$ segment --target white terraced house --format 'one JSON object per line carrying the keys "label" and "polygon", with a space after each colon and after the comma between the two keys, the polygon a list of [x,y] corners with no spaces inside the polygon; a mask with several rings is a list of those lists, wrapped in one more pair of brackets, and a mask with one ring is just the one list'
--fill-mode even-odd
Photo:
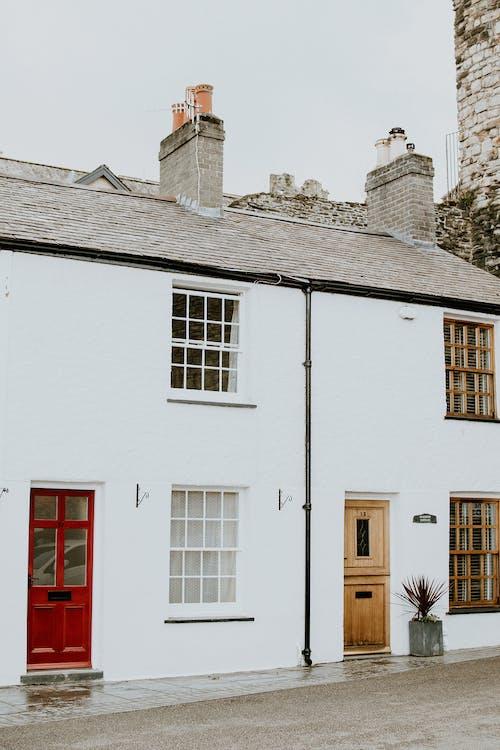
{"label": "white terraced house", "polygon": [[386,139],[367,181],[369,229],[350,229],[226,207],[222,188],[223,122],[211,113],[211,86],[189,89],[188,106],[175,106],[175,130],[161,142],[159,184],[118,176],[104,165],[91,174],[0,158],[0,585],[3,593],[0,684],[14,684],[44,670],[89,669],[109,680],[256,669],[343,660],[345,653],[408,652],[408,613],[395,597],[405,577],[422,574],[450,585],[436,612],[443,618],[445,649],[500,644],[499,546],[500,432],[498,413],[500,281],[435,245],[431,159],[406,149],[398,128]]}

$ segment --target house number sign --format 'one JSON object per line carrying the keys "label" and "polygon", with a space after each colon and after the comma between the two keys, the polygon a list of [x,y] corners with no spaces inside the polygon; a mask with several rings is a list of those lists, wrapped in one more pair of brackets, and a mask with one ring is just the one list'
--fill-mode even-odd
{"label": "house number sign", "polygon": [[427,513],[416,515],[413,518],[413,523],[428,523],[437,524],[437,516]]}

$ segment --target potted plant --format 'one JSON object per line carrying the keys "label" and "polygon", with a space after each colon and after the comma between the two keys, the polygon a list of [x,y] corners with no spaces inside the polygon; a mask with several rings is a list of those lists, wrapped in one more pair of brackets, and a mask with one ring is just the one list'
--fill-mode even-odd
{"label": "potted plant", "polygon": [[402,583],[403,589],[402,593],[397,594],[398,598],[410,605],[415,614],[409,624],[410,654],[414,656],[438,656],[443,654],[443,643],[442,620],[430,613],[432,609],[447,591],[447,584],[431,580],[423,576],[409,578]]}

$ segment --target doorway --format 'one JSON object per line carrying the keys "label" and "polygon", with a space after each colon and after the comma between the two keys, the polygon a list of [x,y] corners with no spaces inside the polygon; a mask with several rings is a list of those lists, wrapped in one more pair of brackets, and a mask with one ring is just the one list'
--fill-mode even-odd
{"label": "doorway", "polygon": [[389,502],[381,500],[347,500],[345,504],[344,563],[344,649],[346,654],[356,654],[386,652],[390,651],[389,629]]}
{"label": "doorway", "polygon": [[32,489],[30,502],[28,584],[28,669],[78,668],[91,666],[92,573],[94,492],[86,490],[68,490]]}

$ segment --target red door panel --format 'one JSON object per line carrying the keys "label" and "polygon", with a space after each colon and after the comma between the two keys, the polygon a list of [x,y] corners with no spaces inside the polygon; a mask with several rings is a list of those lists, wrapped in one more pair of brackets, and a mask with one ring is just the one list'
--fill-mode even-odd
{"label": "red door panel", "polygon": [[92,558],[94,493],[90,491],[37,489],[31,491],[28,582],[28,669],[52,668],[60,666],[71,667],[91,666]]}

